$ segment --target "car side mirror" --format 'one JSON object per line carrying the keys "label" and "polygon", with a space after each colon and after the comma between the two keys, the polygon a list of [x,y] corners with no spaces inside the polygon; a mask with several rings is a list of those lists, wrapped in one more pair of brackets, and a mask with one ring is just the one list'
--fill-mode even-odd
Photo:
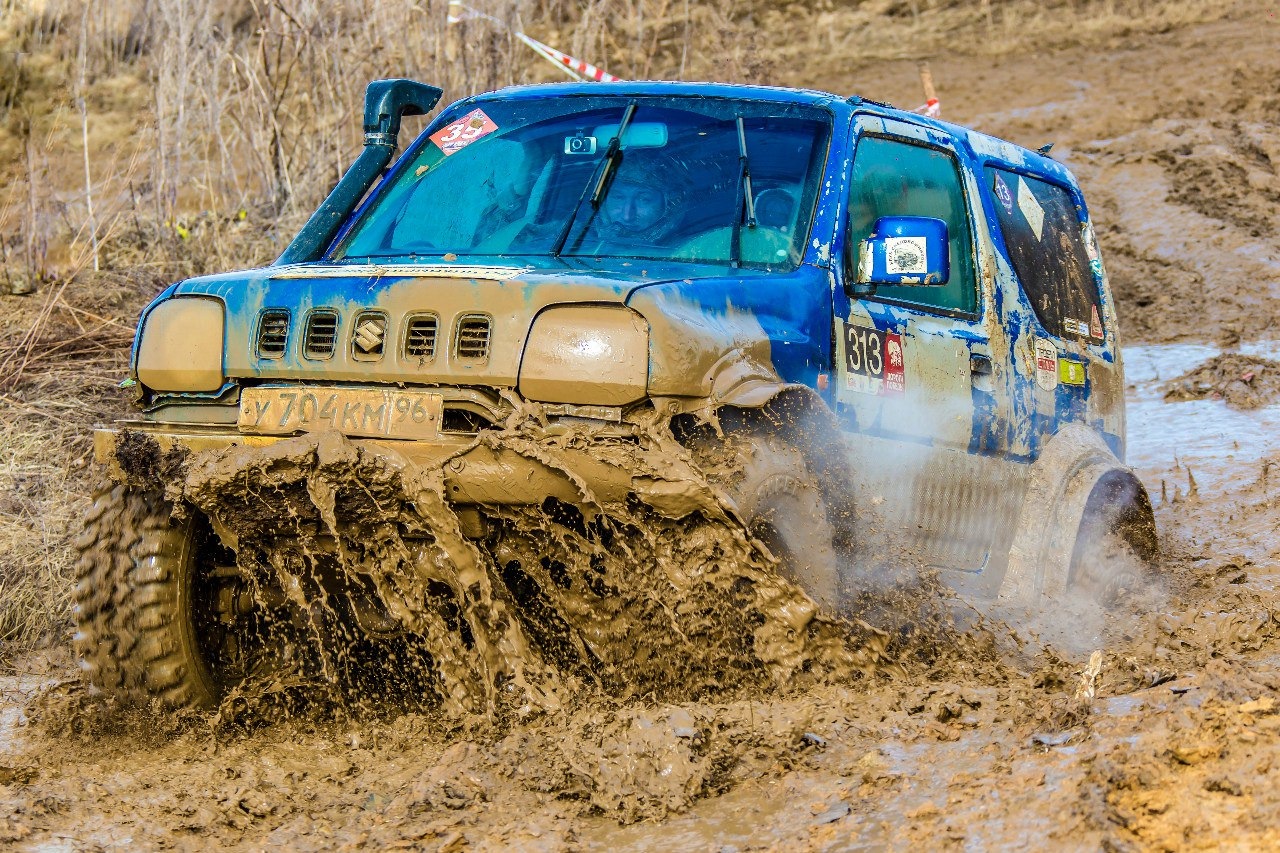
{"label": "car side mirror", "polygon": [[891,216],[878,218],[871,234],[861,242],[855,281],[862,292],[872,292],[877,285],[939,286],[948,283],[950,273],[948,228],[944,221],[936,218],[909,216]]}

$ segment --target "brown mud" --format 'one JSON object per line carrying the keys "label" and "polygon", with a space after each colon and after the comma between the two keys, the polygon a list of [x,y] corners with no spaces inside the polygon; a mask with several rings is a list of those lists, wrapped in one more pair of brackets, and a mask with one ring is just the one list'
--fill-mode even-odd
{"label": "brown mud", "polygon": [[[1280,490],[1275,471],[1277,407],[1263,394],[1257,408],[1230,408],[1232,353],[1266,355],[1275,336],[1278,26],[1266,8],[1244,4],[1230,19],[1082,49],[990,60],[960,55],[932,57],[945,116],[1035,147],[1055,139],[1055,152],[1084,182],[1123,316],[1129,373],[1129,455],[1155,502],[1163,546],[1159,583],[1095,614],[1086,634],[1073,650],[1031,623],[998,624],[955,600],[932,581],[867,594],[865,613],[886,635],[834,620],[820,621],[842,656],[880,637],[873,666],[782,664],[781,652],[745,652],[709,627],[697,643],[677,636],[681,621],[656,609],[626,611],[631,629],[659,640],[660,661],[611,660],[621,681],[649,679],[629,695],[611,694],[559,658],[458,655],[457,693],[439,687],[436,700],[419,709],[393,703],[315,703],[274,721],[227,706],[220,713],[167,715],[149,709],[116,709],[84,691],[64,651],[37,656],[0,684],[0,843],[20,848],[246,849],[1275,849],[1280,846]],[[300,517],[316,520],[315,541],[297,553],[325,548],[324,510],[354,468],[383,485],[402,526],[437,520],[430,502],[404,501],[435,474],[396,466],[374,470],[347,443],[305,440],[257,462]],[[697,539],[717,499],[691,517],[650,506],[600,507],[601,518],[644,539],[656,526],[689,525],[685,551],[666,555],[672,566],[717,547],[725,576],[744,577],[751,588],[744,600],[712,582],[705,591],[717,607],[763,607],[759,591],[788,588],[748,538]],[[227,516],[253,537],[256,515],[251,491],[206,488],[243,462],[212,457],[188,460],[182,498]],[[918,101],[914,63],[841,68],[833,59],[829,78],[808,83],[912,104]],[[525,667],[529,712],[474,713],[494,694],[487,672]],[[1206,383],[1228,399],[1164,400],[1166,383],[1208,361]],[[370,527],[345,538],[349,564],[356,573],[368,573]],[[383,573],[387,606],[420,581],[400,570]],[[601,550],[601,543],[577,531],[556,544],[568,552]],[[476,599],[475,625],[498,625],[484,608],[502,604],[501,595]],[[606,546],[607,571],[645,571]],[[728,671],[739,676],[723,693],[708,684]],[[512,518],[511,528],[564,519]],[[472,554],[477,579],[495,567]],[[469,553],[464,541],[426,547]],[[802,643],[801,660],[829,660]],[[1085,635],[1074,615],[1058,629]],[[790,671],[816,672],[797,681],[773,676]]]}
{"label": "brown mud", "polygon": [[1180,377],[1164,384],[1164,398],[1169,401],[1181,401],[1197,399],[1221,399],[1233,407],[1251,409],[1275,403],[1280,395],[1280,363],[1270,359],[1238,353],[1225,353],[1211,359]]}

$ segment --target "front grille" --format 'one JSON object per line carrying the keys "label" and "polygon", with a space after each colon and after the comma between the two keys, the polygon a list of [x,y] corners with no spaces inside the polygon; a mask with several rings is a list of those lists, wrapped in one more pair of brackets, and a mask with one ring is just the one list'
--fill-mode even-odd
{"label": "front grille", "polygon": [[286,353],[290,321],[290,316],[288,311],[281,309],[268,309],[261,314],[257,339],[257,352],[259,358],[270,359],[280,359]]}
{"label": "front grille", "polygon": [[458,324],[455,348],[455,354],[459,359],[468,360],[483,360],[488,357],[491,331],[491,321],[487,316],[479,315],[468,315],[461,318]]}
{"label": "front grille", "polygon": [[318,310],[311,313],[308,318],[304,339],[304,353],[307,358],[317,360],[330,358],[334,353],[337,339],[338,315],[335,311],[325,310]]}
{"label": "front grille", "polygon": [[353,327],[352,354],[358,360],[379,360],[384,352],[387,327],[387,317],[380,313],[366,312],[357,316]]}
{"label": "front grille", "polygon": [[436,351],[436,347],[438,328],[438,318],[433,315],[418,315],[410,318],[406,326],[404,345],[404,353],[407,358],[426,360],[434,358]]}

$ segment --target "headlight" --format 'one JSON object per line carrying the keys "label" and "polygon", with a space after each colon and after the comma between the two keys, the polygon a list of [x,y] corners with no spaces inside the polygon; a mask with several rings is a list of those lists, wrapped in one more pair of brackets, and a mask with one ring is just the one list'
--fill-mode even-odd
{"label": "headlight", "polygon": [[519,374],[519,389],[526,398],[542,402],[584,405],[624,405],[641,399],[645,396],[648,373],[648,326],[641,316],[628,308],[592,305],[572,305],[548,308],[535,319],[525,346]]}
{"label": "headlight", "polygon": [[162,302],[146,316],[142,330],[136,365],[137,378],[140,383],[156,391],[195,392],[216,391],[223,386],[224,309],[221,303],[212,299],[178,297]]}

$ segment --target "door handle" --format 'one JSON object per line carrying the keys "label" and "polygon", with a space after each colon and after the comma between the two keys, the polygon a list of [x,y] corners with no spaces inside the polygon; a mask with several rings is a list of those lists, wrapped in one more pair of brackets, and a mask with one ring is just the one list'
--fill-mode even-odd
{"label": "door handle", "polygon": [[989,356],[978,354],[971,354],[969,358],[971,374],[972,377],[987,376],[991,375],[993,371],[992,362]]}

